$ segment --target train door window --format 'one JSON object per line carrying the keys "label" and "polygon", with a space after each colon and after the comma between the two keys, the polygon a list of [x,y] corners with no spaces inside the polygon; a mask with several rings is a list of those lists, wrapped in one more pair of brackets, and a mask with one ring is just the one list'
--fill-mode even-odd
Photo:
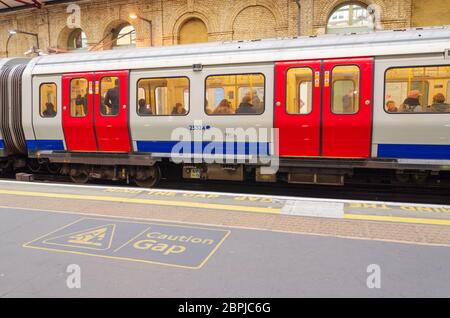
{"label": "train door window", "polygon": [[138,96],[137,113],[141,116],[179,116],[186,115],[189,111],[189,79],[186,77],[178,77],[174,78],[162,78],[142,79],[138,81]]}
{"label": "train door window", "polygon": [[71,80],[70,85],[71,94],[70,95],[70,113],[72,117],[83,117],[87,116],[88,108],[88,80],[84,78],[77,78]]}
{"label": "train door window", "polygon": [[207,115],[240,115],[244,114],[251,115],[258,115],[264,113],[265,95],[265,78],[263,74],[235,74],[231,75],[216,75],[207,77],[206,82],[205,111]]}
{"label": "train door window", "polygon": [[118,77],[111,77],[103,77],[100,82],[100,112],[102,116],[116,116],[119,114],[120,104],[120,82]]}
{"label": "train door window", "polygon": [[301,68],[290,68],[287,73],[286,88],[286,112],[289,114],[308,114],[312,112],[313,98],[313,70],[307,67],[303,67]]}
{"label": "train door window", "polygon": [[347,66],[337,66],[332,69],[332,87],[331,91],[332,97],[332,102],[331,109],[334,114],[356,114],[359,110],[360,71],[358,66],[351,65]]}
{"label": "train door window", "polygon": [[408,67],[392,68],[387,70],[385,76],[385,99],[384,106],[387,113],[445,113],[450,112],[449,100],[448,97],[450,93],[448,83],[450,79],[450,66],[424,66],[422,67]]}
{"label": "train door window", "polygon": [[56,117],[57,113],[57,85],[54,83],[43,83],[40,87],[40,113],[41,117],[47,118],[51,118]]}

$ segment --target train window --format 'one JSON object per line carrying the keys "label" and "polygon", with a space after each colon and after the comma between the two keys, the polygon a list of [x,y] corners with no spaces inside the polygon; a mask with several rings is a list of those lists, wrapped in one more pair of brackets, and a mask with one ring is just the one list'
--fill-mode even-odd
{"label": "train window", "polygon": [[348,66],[337,66],[332,69],[332,102],[331,109],[334,114],[356,114],[359,110],[360,70],[358,66],[350,65]]}
{"label": "train window", "polygon": [[189,111],[189,79],[186,77],[176,77],[172,78],[160,78],[142,79],[138,81],[138,90],[137,113],[141,116],[179,116],[186,115]]}
{"label": "train window", "polygon": [[207,77],[206,82],[205,111],[207,115],[239,115],[243,114],[254,115],[258,115],[264,113],[265,87],[265,78],[263,74],[235,74],[231,75],[216,75]]}
{"label": "train window", "polygon": [[313,94],[313,73],[312,69],[305,67],[300,68],[290,68],[287,73],[286,90],[286,112],[289,114],[307,114],[311,113],[312,109],[313,101],[312,102]]}
{"label": "train window", "polygon": [[384,107],[386,112],[391,113],[443,113],[450,112],[449,98],[450,66],[424,66],[422,67],[410,67],[392,68],[387,70],[385,76],[385,98]]}
{"label": "train window", "polygon": [[83,117],[87,116],[88,108],[88,80],[84,78],[77,78],[71,80],[70,85],[71,92],[70,97],[70,113],[72,117]]}
{"label": "train window", "polygon": [[120,104],[120,82],[118,77],[103,77],[100,82],[100,112],[102,116],[116,116],[119,114]]}
{"label": "train window", "polygon": [[40,113],[41,117],[47,118],[51,118],[56,117],[57,113],[57,85],[54,83],[43,83],[40,87]]}

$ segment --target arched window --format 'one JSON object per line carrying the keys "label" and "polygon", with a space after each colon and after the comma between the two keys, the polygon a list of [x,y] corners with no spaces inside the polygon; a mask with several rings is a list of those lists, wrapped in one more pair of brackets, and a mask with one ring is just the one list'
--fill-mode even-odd
{"label": "arched window", "polygon": [[257,6],[249,6],[240,12],[236,17],[233,23],[233,37],[232,35],[233,40],[251,40],[277,37],[277,30],[276,32],[277,25],[275,16],[270,10],[263,6],[255,5]]}
{"label": "arched window", "polygon": [[179,44],[188,44],[195,43],[208,42],[208,33],[207,28],[204,22],[197,18],[192,18],[185,22],[181,27],[179,33]]}
{"label": "arched window", "polygon": [[127,25],[123,26],[117,29],[119,30],[114,34],[115,36],[115,40],[113,46],[113,48],[122,48],[135,47],[136,45],[136,32],[135,28],[131,25]]}
{"label": "arched window", "polygon": [[70,50],[75,50],[86,49],[87,47],[87,39],[86,35],[82,30],[82,29],[77,28],[71,32],[68,39],[67,48]]}
{"label": "arched window", "polygon": [[367,9],[364,5],[355,3],[351,3],[349,4],[345,4],[340,6],[335,9],[329,18],[327,26],[327,33],[333,34],[342,33],[351,33],[366,32],[371,30],[369,25],[369,15]]}

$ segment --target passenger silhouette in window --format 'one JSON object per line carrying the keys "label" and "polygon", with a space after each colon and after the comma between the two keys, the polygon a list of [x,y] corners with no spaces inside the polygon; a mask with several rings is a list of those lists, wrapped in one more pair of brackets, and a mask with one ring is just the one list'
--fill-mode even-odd
{"label": "passenger silhouette in window", "polygon": [[147,105],[145,99],[139,99],[138,104],[138,111],[139,115],[148,116],[153,114],[150,105]]}
{"label": "passenger silhouette in window", "polygon": [[391,100],[389,100],[388,102],[387,100],[386,107],[386,111],[391,112],[389,113],[394,113],[399,111],[397,106],[396,105],[395,101]]}
{"label": "passenger silhouette in window", "polygon": [[236,114],[252,114],[256,113],[256,110],[251,102],[251,97],[250,93],[247,93],[243,98],[241,103],[236,111]]}
{"label": "passenger silhouette in window", "polygon": [[86,102],[87,102],[86,98],[83,98],[81,94],[78,94],[75,99],[75,107],[76,105],[75,112],[75,116],[78,117],[82,117],[86,115],[87,111]]}
{"label": "passenger silhouette in window", "polygon": [[49,102],[48,101],[45,105],[45,109],[42,113],[43,117],[55,117],[56,115],[55,107],[54,107],[53,103]]}
{"label": "passenger silhouette in window", "polygon": [[213,113],[214,115],[218,115],[233,114],[233,111],[231,107],[231,102],[226,99],[223,99],[216,108]]}
{"label": "passenger silhouette in window", "polygon": [[108,90],[105,96],[104,103],[105,106],[107,106],[105,115],[115,115],[119,113],[120,95],[119,79],[115,79],[114,83],[114,87]]}
{"label": "passenger silhouette in window", "polygon": [[444,101],[446,101],[446,99],[444,95],[445,94],[439,93],[433,97],[433,103],[430,108],[432,112],[450,112],[450,105]]}
{"label": "passenger silhouette in window", "polygon": [[404,112],[410,112],[421,111],[421,107],[420,100],[421,94],[419,90],[413,90],[409,92],[408,96],[404,101],[402,105],[401,110]]}
{"label": "passenger silhouette in window", "polygon": [[176,103],[176,104],[172,111],[172,115],[182,115],[186,114],[186,110],[181,103]]}
{"label": "passenger silhouette in window", "polygon": [[342,101],[343,109],[343,113],[346,114],[350,114],[354,112],[353,108],[354,90],[352,89],[353,90],[349,90],[347,94],[343,96]]}

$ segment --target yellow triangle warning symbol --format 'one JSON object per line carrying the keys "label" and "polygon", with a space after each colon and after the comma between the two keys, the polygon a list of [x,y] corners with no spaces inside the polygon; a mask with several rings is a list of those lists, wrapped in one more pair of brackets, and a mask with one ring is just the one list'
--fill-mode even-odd
{"label": "yellow triangle warning symbol", "polygon": [[108,224],[84,230],[62,235],[48,239],[43,241],[44,244],[66,246],[90,249],[101,250],[106,250],[111,247],[112,241],[114,235],[116,224]]}

